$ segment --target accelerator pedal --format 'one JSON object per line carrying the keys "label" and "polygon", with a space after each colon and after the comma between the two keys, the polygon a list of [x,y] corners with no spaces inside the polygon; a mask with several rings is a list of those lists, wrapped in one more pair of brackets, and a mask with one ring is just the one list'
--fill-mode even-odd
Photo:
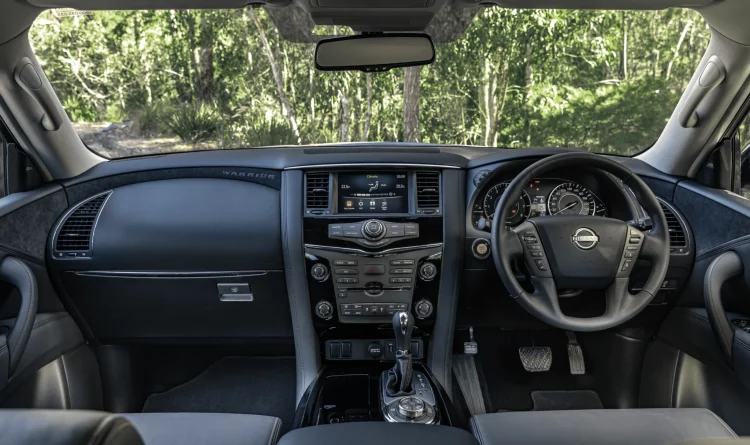
{"label": "accelerator pedal", "polygon": [[552,362],[552,352],[550,347],[521,347],[519,350],[519,355],[524,369],[528,372],[546,372],[550,370]]}
{"label": "accelerator pedal", "polygon": [[578,342],[575,333],[571,331],[565,331],[568,338],[568,342],[567,349],[570,368],[570,373],[573,375],[582,375],[586,373],[585,362],[581,346]]}

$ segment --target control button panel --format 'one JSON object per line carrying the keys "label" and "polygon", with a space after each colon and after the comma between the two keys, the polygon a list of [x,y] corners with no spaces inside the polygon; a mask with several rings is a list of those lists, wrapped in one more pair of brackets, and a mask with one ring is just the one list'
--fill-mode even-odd
{"label": "control button panel", "polygon": [[388,315],[392,316],[397,311],[408,311],[409,305],[405,303],[343,303],[339,305],[341,315],[350,316],[384,316]]}
{"label": "control button panel", "polygon": [[415,223],[394,223],[378,220],[368,220],[368,221],[349,223],[339,223],[329,224],[328,229],[328,238],[345,240],[355,242],[366,247],[375,248],[384,246],[394,241],[402,239],[419,238],[419,224]]}
{"label": "control button panel", "polygon": [[[324,348],[326,360],[395,360],[396,354],[395,340],[391,339],[378,339],[374,340],[364,339],[345,339],[341,340],[326,340]],[[410,350],[413,359],[419,360],[424,358],[425,345],[423,339],[412,339],[410,346]]]}

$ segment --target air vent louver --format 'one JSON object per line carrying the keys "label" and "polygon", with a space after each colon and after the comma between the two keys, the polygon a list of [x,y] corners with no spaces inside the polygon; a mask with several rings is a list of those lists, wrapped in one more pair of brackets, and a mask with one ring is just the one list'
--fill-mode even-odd
{"label": "air vent louver", "polygon": [[668,207],[661,203],[661,205],[667,221],[667,225],[670,238],[670,246],[672,249],[687,248],[687,241],[685,231],[676,215]]}
{"label": "air vent louver", "polygon": [[330,186],[329,173],[325,172],[326,173],[308,173],[306,177],[306,204],[308,209],[327,209],[329,206],[329,190]]}
{"label": "air vent louver", "polygon": [[440,206],[440,176],[438,172],[419,172],[416,174],[417,206],[418,209],[438,209]]}
{"label": "air vent louver", "polygon": [[61,227],[58,233],[55,246],[55,251],[66,252],[85,252],[91,250],[91,243],[92,233],[96,219],[101,209],[109,194],[107,193],[91,199],[83,204],[70,214]]}

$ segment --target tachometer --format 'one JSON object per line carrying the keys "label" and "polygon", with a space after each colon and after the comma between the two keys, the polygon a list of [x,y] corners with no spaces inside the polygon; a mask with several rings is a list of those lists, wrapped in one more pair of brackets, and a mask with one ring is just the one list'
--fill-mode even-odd
{"label": "tachometer", "polygon": [[[511,216],[507,218],[505,225],[511,227],[515,227],[528,218],[530,211],[530,199],[527,193],[524,191],[519,199],[511,210]],[[491,223],[494,216],[497,204],[503,193],[509,185],[509,180],[496,185],[489,189],[484,199],[483,205],[485,214]]]}
{"label": "tachometer", "polygon": [[596,204],[595,197],[591,191],[582,185],[571,182],[567,182],[559,185],[553,189],[548,198],[548,211],[549,215],[594,215],[596,212]]}

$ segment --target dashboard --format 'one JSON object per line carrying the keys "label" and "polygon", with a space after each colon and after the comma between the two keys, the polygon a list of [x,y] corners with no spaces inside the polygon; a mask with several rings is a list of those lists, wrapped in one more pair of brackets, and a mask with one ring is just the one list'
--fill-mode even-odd
{"label": "dashboard", "polygon": [[[496,205],[509,182],[538,159],[568,150],[506,150],[469,147],[310,147],[187,153],[106,163],[64,184],[70,207],[53,220],[45,245],[54,282],[84,319],[92,337],[107,341],[159,341],[189,337],[194,339],[289,338],[293,333],[292,315],[308,319],[329,359],[351,359],[331,357],[327,342],[352,342],[353,356],[377,359],[390,356],[389,343],[381,342],[381,355],[369,349],[374,341],[381,341],[378,326],[389,325],[393,311],[407,309],[414,315],[418,356],[423,356],[430,341],[448,345],[447,326],[459,323],[514,326],[529,319],[502,287],[492,258],[489,232]],[[616,178],[593,168],[550,172],[527,185],[507,226],[516,226],[528,218],[583,214],[627,220],[639,218],[637,201]],[[633,170],[658,175],[635,159],[617,158]],[[682,223],[686,252],[691,252],[690,235]],[[668,280],[685,280],[688,265]],[[88,224],[84,237],[79,234],[78,222]],[[601,299],[580,299],[588,305]]]}

